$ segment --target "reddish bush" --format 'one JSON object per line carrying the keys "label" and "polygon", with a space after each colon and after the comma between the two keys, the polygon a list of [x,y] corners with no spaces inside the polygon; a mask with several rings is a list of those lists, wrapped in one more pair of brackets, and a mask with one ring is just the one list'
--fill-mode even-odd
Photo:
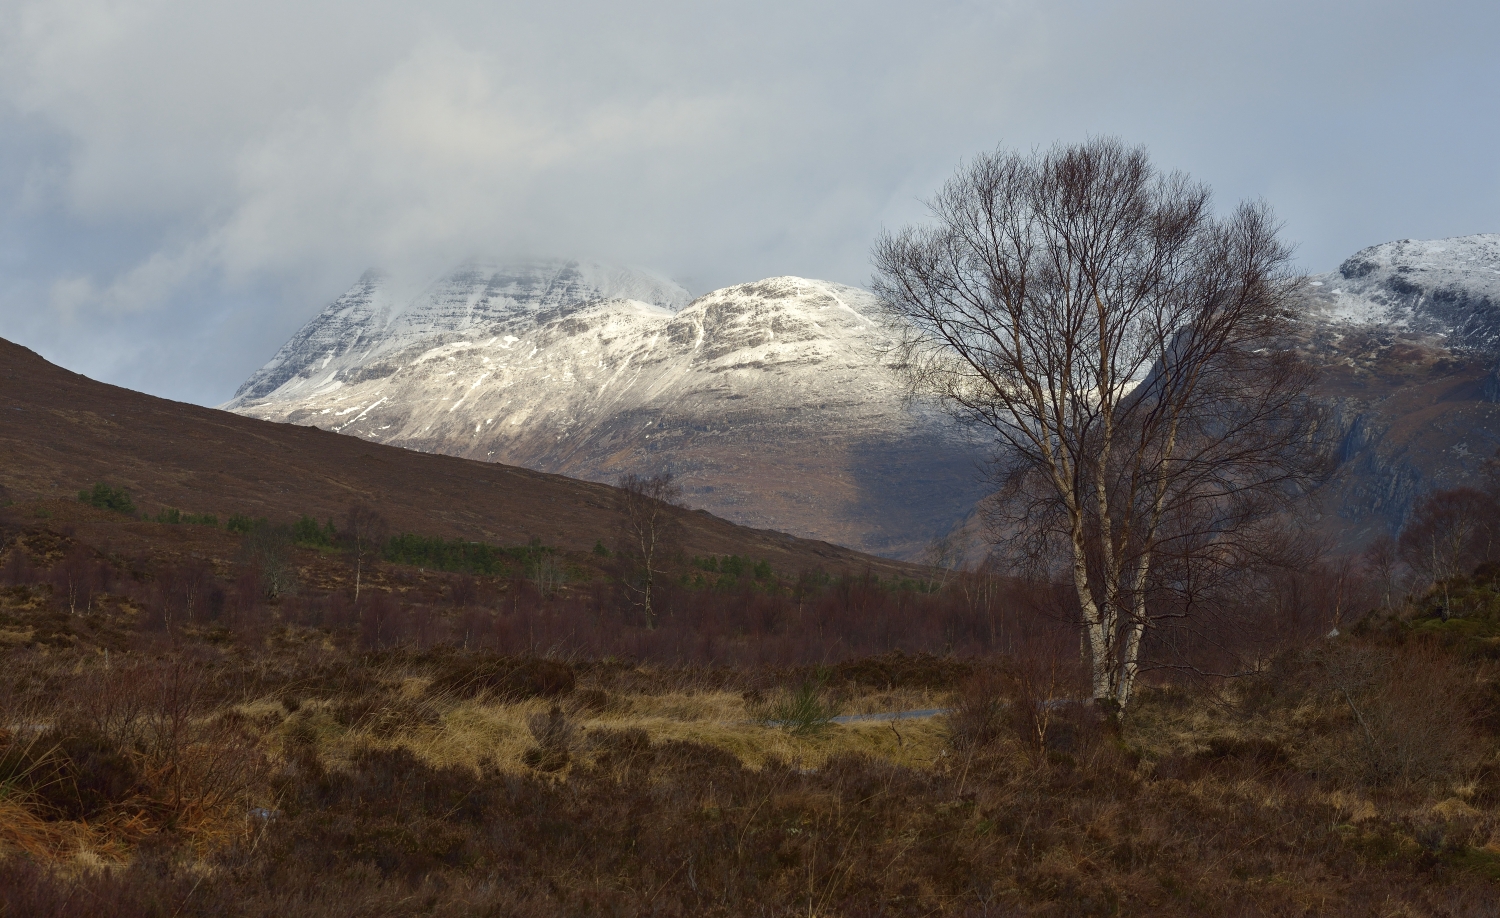
{"label": "reddish bush", "polygon": [[29,555],[24,548],[18,545],[14,545],[9,552],[4,569],[4,582],[9,586],[25,586],[36,582],[36,572]]}
{"label": "reddish bush", "polygon": [[1468,486],[1429,493],[1417,503],[1402,530],[1398,542],[1399,557],[1426,583],[1437,582],[1467,574],[1480,564],[1496,559],[1496,538],[1500,533],[1500,504],[1492,494]]}
{"label": "reddish bush", "polygon": [[428,692],[470,698],[485,695],[498,700],[512,701],[538,697],[557,698],[570,694],[575,688],[576,678],[572,668],[560,661],[534,658],[522,659],[473,657],[452,661],[430,683]]}

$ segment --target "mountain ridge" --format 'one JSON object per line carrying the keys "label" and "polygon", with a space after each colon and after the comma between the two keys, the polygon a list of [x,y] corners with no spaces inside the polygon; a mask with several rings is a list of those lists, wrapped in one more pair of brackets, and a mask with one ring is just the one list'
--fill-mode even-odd
{"label": "mountain ridge", "polygon": [[1398,240],[1361,249],[1331,272],[1309,277],[1301,295],[1304,312],[1300,349],[1322,372],[1318,393],[1330,407],[1338,435],[1339,468],[1324,490],[1322,529],[1336,546],[1352,550],[1381,535],[1396,535],[1422,494],[1473,482],[1500,444],[1500,234],[1480,234],[1436,240]]}
{"label": "mountain ridge", "polygon": [[420,318],[398,327],[370,304],[379,294],[360,285],[320,313],[226,409],[256,417],[314,426],[420,450],[516,464],[598,481],[611,481],[626,472],[675,471],[690,503],[745,525],[783,530],[889,556],[914,557],[961,518],[982,494],[977,454],[952,424],[931,406],[909,403],[888,357],[890,344],[872,294],[843,284],[786,276],[730,286],[679,305],[664,293],[651,302],[580,289],[546,302],[522,298],[474,309],[490,282],[459,270],[424,293],[404,314]]}
{"label": "mountain ridge", "polygon": [[229,409],[245,400],[265,398],[306,370],[315,358],[323,356],[325,368],[336,358],[360,354],[365,362],[433,334],[457,334],[477,323],[523,321],[528,315],[563,306],[613,300],[638,301],[675,311],[691,299],[686,289],[655,273],[592,262],[535,259],[508,263],[468,260],[410,300],[394,296],[386,276],[368,270],[353,287],[314,317],[260,370],[253,374],[222,407]]}
{"label": "mountain ridge", "polygon": [[1487,352],[1500,350],[1500,234],[1477,234],[1436,240],[1403,239],[1366,247],[1345,260],[1336,271],[1310,277],[1305,293],[1313,318],[1318,321],[1359,326],[1383,326],[1402,332],[1446,338],[1448,346]]}

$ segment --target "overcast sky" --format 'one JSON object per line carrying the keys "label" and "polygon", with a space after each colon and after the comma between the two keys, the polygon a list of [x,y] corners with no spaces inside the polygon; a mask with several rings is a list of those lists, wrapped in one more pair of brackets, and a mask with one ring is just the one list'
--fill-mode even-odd
{"label": "overcast sky", "polygon": [[79,373],[160,395],[209,405],[223,401],[296,330],[369,267],[425,278],[473,255],[560,255],[647,265],[675,277],[695,292],[783,273],[867,285],[869,244],[878,232],[923,217],[922,203],[966,156],[1001,145],[1026,149],[1108,133],[1148,147],[1159,166],[1183,170],[1214,188],[1220,205],[1262,197],[1278,212],[1306,270],[1327,271],[1361,247],[1389,240],[1500,231],[1500,3],[1471,3],[936,2],[691,3],[245,0],[0,0],[0,333]]}

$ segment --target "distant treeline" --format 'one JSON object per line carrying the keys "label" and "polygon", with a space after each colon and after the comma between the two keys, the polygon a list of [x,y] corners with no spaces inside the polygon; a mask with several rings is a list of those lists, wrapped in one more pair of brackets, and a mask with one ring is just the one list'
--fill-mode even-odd
{"label": "distant treeline", "polygon": [[[554,556],[557,550],[534,539],[528,545],[504,547],[473,541],[402,533],[379,541],[379,553],[385,561],[440,571],[489,576],[507,575],[512,571],[511,562],[518,562],[530,571],[541,558]],[[306,513],[290,526],[271,523],[267,518],[232,513],[225,522],[225,530],[244,536],[258,530],[281,529],[293,544],[316,549],[331,549],[340,546],[340,532],[331,517],[321,523]],[[175,508],[162,508],[154,518],[140,512],[126,490],[101,482],[78,493],[79,500],[90,505],[144,520],[167,524],[192,524],[218,527],[219,521],[216,515],[184,512]]]}
{"label": "distant treeline", "polygon": [[556,549],[541,545],[538,539],[525,546],[501,547],[479,542],[403,533],[386,540],[382,554],[386,561],[441,571],[491,576],[507,574],[510,569],[509,562],[514,561],[531,566],[541,557],[556,554]]}
{"label": "distant treeline", "polygon": [[175,508],[163,507],[154,518],[139,513],[127,491],[99,481],[93,488],[79,491],[78,498],[81,502],[103,509],[142,519],[167,524],[181,524],[204,525],[217,527],[219,521],[215,515],[186,513]]}

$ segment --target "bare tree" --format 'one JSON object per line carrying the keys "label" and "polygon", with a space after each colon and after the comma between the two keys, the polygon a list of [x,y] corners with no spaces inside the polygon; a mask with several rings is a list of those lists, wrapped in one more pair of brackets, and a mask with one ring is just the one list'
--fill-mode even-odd
{"label": "bare tree", "polygon": [[928,583],[929,589],[938,589],[946,586],[949,580],[955,573],[964,569],[967,559],[967,531],[961,530],[956,532],[951,531],[934,537],[923,552],[923,561],[929,566]]}
{"label": "bare tree", "polygon": [[344,527],[338,533],[338,540],[354,569],[355,575],[354,601],[358,603],[363,571],[377,563],[388,533],[388,526],[383,516],[366,504],[356,503],[349,506],[345,514]]}
{"label": "bare tree", "polygon": [[1058,562],[1078,597],[1084,656],[1096,701],[1125,706],[1140,668],[1143,640],[1152,624],[1191,613],[1193,596],[1214,570],[1237,566],[1257,551],[1253,527],[1294,502],[1324,469],[1315,408],[1307,397],[1311,374],[1279,341],[1286,332],[1294,279],[1268,207],[1244,203],[1225,218],[1212,214],[1208,188],[1154,168],[1144,151],[1107,138],[1028,155],[998,151],[965,165],[928,206],[935,221],[881,237],[875,248],[876,284],[901,340],[901,361],[914,394],[937,397],[959,421],[988,432],[997,444],[993,473],[1001,486],[990,521],[995,539],[1043,564]]}
{"label": "bare tree", "polygon": [[262,520],[257,522],[243,538],[240,551],[241,561],[255,570],[257,579],[265,598],[275,601],[284,595],[294,593],[297,588],[297,569],[293,561],[292,549],[294,543],[290,527],[283,525],[274,525]]}
{"label": "bare tree", "polygon": [[1396,573],[1400,558],[1397,543],[1389,533],[1382,533],[1369,543],[1362,554],[1361,560],[1379,588],[1381,608],[1389,608],[1392,604],[1392,593],[1396,583]]}
{"label": "bare tree", "polygon": [[1450,581],[1493,559],[1496,553],[1497,518],[1500,514],[1500,502],[1490,493],[1468,486],[1429,493],[1417,504],[1402,530],[1398,542],[1399,555],[1417,577],[1428,583],[1440,586],[1443,594],[1441,616],[1445,621],[1452,615]]}
{"label": "bare tree", "polygon": [[617,482],[619,504],[623,519],[622,554],[634,557],[641,566],[640,592],[647,628],[653,630],[655,621],[653,598],[654,581],[667,547],[676,535],[677,523],[674,508],[679,506],[681,491],[670,470],[647,477],[630,474],[623,475]]}

